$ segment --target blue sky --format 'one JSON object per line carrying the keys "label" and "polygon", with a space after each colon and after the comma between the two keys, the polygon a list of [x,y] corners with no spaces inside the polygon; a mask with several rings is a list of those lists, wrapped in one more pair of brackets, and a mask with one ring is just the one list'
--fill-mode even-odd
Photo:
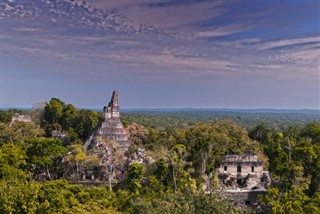
{"label": "blue sky", "polygon": [[56,97],[80,107],[101,107],[109,101],[113,89],[118,89],[121,107],[182,107],[269,108],[320,108],[320,1],[281,1],[247,0],[232,1],[131,0],[3,0],[0,3],[1,39],[1,106],[27,106]]}

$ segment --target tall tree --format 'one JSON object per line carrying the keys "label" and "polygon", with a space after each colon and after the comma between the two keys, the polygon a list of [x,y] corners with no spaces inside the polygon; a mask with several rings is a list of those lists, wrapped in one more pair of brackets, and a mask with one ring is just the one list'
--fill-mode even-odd
{"label": "tall tree", "polygon": [[62,146],[62,142],[60,140],[49,138],[33,138],[28,141],[29,146],[27,151],[29,167],[30,165],[31,169],[34,164],[35,168],[35,173],[38,174],[44,171],[47,179],[51,180],[52,178],[50,171],[50,168],[53,166],[54,162],[58,157],[67,152],[66,148]]}
{"label": "tall tree", "polygon": [[139,191],[141,188],[142,187],[140,183],[140,179],[143,177],[144,173],[144,166],[136,162],[132,162],[134,163],[131,163],[128,169],[128,183],[130,191],[134,193],[139,193]]}
{"label": "tall tree", "polygon": [[23,169],[25,167],[26,161],[26,155],[25,151],[20,148],[20,146],[12,144],[5,144],[0,147],[0,179],[25,179],[26,175]]}

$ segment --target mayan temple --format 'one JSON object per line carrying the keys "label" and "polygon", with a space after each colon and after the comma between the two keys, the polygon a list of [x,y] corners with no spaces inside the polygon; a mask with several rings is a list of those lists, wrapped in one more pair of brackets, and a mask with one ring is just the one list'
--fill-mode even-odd
{"label": "mayan temple", "polygon": [[[126,178],[127,168],[132,161],[137,161],[142,162],[142,157],[144,154],[144,150],[138,149],[134,156],[134,158],[128,150],[130,146],[129,133],[124,127],[120,120],[120,113],[118,91],[115,90],[108,105],[103,108],[104,120],[98,126],[87,141],[86,140],[85,147],[86,153],[98,157],[99,163],[83,169],[75,182],[93,185],[106,185],[108,182],[111,187],[111,183],[116,183],[120,182]],[[70,178],[72,176],[66,175]]]}
{"label": "mayan temple", "polygon": [[110,101],[107,107],[106,105],[103,110],[104,114],[104,120],[98,128],[89,139],[86,144],[88,150],[89,149],[96,147],[98,142],[96,141],[114,142],[124,149],[130,146],[129,137],[128,132],[124,129],[123,125],[120,120],[120,111],[119,104],[118,91],[114,90]]}

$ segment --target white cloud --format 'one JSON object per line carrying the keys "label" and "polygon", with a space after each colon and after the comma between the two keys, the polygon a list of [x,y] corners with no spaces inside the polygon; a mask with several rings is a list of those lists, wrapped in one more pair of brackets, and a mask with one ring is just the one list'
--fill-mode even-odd
{"label": "white cloud", "polygon": [[311,61],[317,61],[319,66],[320,56],[320,49],[310,49],[308,50],[304,50],[298,51],[294,53],[290,54],[293,57],[297,59],[307,63]]}
{"label": "white cloud", "polygon": [[[195,24],[202,21],[219,16],[227,10],[223,6],[228,4],[226,2],[220,1],[187,2],[184,4],[177,4],[169,0],[153,1],[155,0],[132,1],[123,1],[107,0],[105,1],[86,1],[86,5],[96,8],[110,11],[115,10],[126,17],[127,21],[140,25],[140,24],[150,26],[158,27],[161,29],[171,30],[175,30],[183,28],[187,26],[190,27],[190,24]],[[168,3],[164,6],[156,6],[157,3],[162,3],[160,4]],[[77,1],[81,4],[82,4],[82,1]],[[153,3],[155,6],[152,6]]]}
{"label": "white cloud", "polygon": [[24,32],[32,32],[39,31],[39,28],[31,28],[19,27],[17,28],[13,28],[13,30]]}
{"label": "white cloud", "polygon": [[222,74],[228,71],[233,71],[232,63],[222,60],[216,60],[203,58],[191,57],[180,58],[169,54],[125,54],[111,54],[106,57],[111,59],[115,62],[124,62],[128,64],[138,65],[142,68],[153,68],[153,70],[149,70],[150,74],[157,70],[166,70],[170,73],[175,74],[189,74],[197,76],[201,76],[208,73],[210,71],[215,74]]}
{"label": "white cloud", "polygon": [[201,31],[195,34],[198,36],[201,37],[219,37],[233,34],[246,31],[252,28],[254,26],[247,23],[237,23],[229,25],[228,25],[209,30]]}
{"label": "white cloud", "polygon": [[285,39],[278,40],[276,41],[268,42],[257,45],[257,49],[260,50],[264,50],[269,49],[278,48],[295,45],[301,45],[311,43],[320,43],[320,37],[318,36],[314,36],[316,37],[305,37],[301,38]]}

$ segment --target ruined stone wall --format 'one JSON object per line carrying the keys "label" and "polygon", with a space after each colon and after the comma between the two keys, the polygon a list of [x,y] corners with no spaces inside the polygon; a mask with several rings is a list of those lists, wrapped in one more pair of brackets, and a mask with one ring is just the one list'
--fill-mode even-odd
{"label": "ruined stone wall", "polygon": [[245,154],[243,155],[226,155],[224,156],[222,161],[225,162],[257,162],[259,161],[257,155],[253,154]]}
{"label": "ruined stone wall", "polygon": [[224,194],[225,196],[233,201],[234,205],[241,207],[250,207],[256,209],[257,209],[258,213],[260,213],[263,208],[260,207],[259,200],[259,196],[267,194],[267,191],[263,190],[259,190],[255,191],[234,191],[224,192]]}
{"label": "ruined stone wall", "polygon": [[257,155],[251,154],[245,154],[243,155],[227,155],[223,157],[221,164],[217,171],[220,173],[229,173],[233,175],[234,176],[245,176],[250,173],[262,173],[263,171],[263,162],[257,158]]}
{"label": "ruined stone wall", "polygon": [[[236,175],[240,175],[242,174],[244,175],[250,173],[262,173],[263,171],[263,166],[259,164],[255,163],[222,163],[218,169],[219,174],[220,173],[230,173],[236,176]],[[241,172],[238,172],[238,167],[240,166],[241,168]]]}
{"label": "ruined stone wall", "polygon": [[16,113],[12,116],[11,123],[18,122],[32,123],[32,120],[30,116],[28,115],[21,115],[17,113]]}

